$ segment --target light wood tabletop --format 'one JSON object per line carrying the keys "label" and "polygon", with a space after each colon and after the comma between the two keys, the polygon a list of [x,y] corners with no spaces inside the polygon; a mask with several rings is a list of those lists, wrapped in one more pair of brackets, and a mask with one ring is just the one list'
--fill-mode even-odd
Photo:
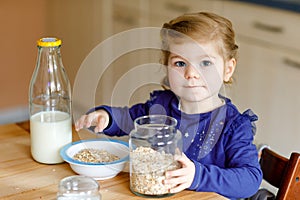
{"label": "light wood tabletop", "polygon": [[[0,150],[1,154],[0,159],[0,199],[7,200],[33,200],[38,199],[51,200],[55,200],[59,182],[62,178],[73,175],[76,175],[71,169],[67,163],[51,165],[41,164],[33,160],[30,153],[30,134],[28,123],[23,123],[19,124],[12,124],[0,125]],[[129,188],[129,172],[122,172],[112,179],[98,181],[100,185],[100,192],[102,196],[102,200],[123,200],[132,199],[134,200],[145,199],[132,194]],[[219,200],[227,199],[215,193],[211,193],[188,191],[183,191],[171,197],[162,198],[166,200],[171,199],[181,200],[200,199],[206,200],[210,199]],[[74,130],[73,135],[73,141],[79,140],[78,136]]]}

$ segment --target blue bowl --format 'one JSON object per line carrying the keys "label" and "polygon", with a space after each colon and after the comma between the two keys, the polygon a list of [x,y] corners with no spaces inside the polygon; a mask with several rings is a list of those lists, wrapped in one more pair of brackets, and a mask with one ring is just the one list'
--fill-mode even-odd
{"label": "blue bowl", "polygon": [[[129,147],[128,143],[120,140],[110,139],[94,139],[90,140],[83,140],[71,143],[65,146],[61,149],[60,154],[63,160],[70,164],[70,166],[74,172],[80,175],[88,176],[93,178],[97,180],[103,180],[115,177],[119,173],[124,169],[126,163],[129,159]],[[119,157],[120,159],[112,162],[98,163],[84,162],[73,159],[74,155],[84,149],[95,149],[104,150]]]}

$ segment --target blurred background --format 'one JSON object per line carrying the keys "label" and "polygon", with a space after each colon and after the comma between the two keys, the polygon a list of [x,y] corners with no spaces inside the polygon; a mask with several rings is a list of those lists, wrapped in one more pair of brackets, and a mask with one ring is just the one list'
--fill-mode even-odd
{"label": "blurred background", "polygon": [[[28,120],[28,87],[35,65],[37,53],[36,41],[41,37],[52,36],[60,38],[63,42],[61,50],[64,65],[73,86],[77,73],[84,60],[96,46],[117,33],[139,27],[161,27],[163,23],[177,16],[187,12],[212,11],[220,14],[228,18],[232,21],[237,34],[237,41],[240,48],[240,53],[234,84],[222,91],[231,98],[241,111],[251,108],[258,116],[256,142],[264,143],[288,157],[291,151],[300,151],[300,96],[298,86],[300,82],[300,10],[298,1],[257,1],[187,0],[130,0],[126,1],[114,0],[30,0],[23,1],[15,0],[0,0],[1,41],[0,56],[1,63],[0,72],[0,89],[1,93],[0,108],[0,124]],[[154,63],[159,63],[160,51],[156,49],[143,49],[127,53],[114,60],[99,79],[96,91],[92,91],[96,104],[131,105],[137,102],[144,102],[148,97],[151,90],[161,88],[159,81],[164,75],[163,69],[150,74],[133,74],[128,72],[137,66]],[[144,76],[156,79],[153,83],[137,86],[135,91],[127,94],[127,88],[139,78],[143,80]],[[120,98],[114,103],[111,99],[117,82],[128,73],[128,82],[118,90]],[[132,38],[130,42],[137,42],[137,38]],[[81,103],[86,99],[82,95]],[[78,107],[85,107],[78,102]]]}

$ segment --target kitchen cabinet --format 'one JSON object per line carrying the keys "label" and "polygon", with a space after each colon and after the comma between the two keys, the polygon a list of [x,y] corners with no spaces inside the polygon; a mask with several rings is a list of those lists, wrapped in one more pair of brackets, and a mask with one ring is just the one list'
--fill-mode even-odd
{"label": "kitchen cabinet", "polygon": [[149,0],[149,22],[150,26],[162,27],[163,23],[167,22],[174,18],[186,13],[205,11],[213,11],[219,2],[215,1],[207,0],[184,0],[186,1],[178,0]]}
{"label": "kitchen cabinet", "polygon": [[[240,55],[235,76],[235,82],[232,87],[227,89],[228,93],[240,109],[243,110],[250,108],[259,116],[259,120],[257,124],[257,132],[255,139],[260,143],[268,144],[271,148],[275,149],[283,155],[288,157],[292,151],[300,151],[300,126],[298,122],[300,121],[300,95],[298,87],[300,80],[300,51],[299,44],[300,38],[298,33],[300,25],[300,16],[299,14],[258,6],[251,4],[226,1],[222,4],[222,9],[218,11],[233,22],[237,35],[237,40],[240,47]],[[251,13],[256,13],[255,17]]]}
{"label": "kitchen cabinet", "polygon": [[[131,44],[138,46],[141,39],[139,35],[135,37],[128,37],[129,32],[137,28],[145,26],[147,18],[147,1],[132,0],[124,1],[113,0],[111,1],[104,1],[107,9],[106,14],[107,21],[104,27],[106,31],[106,40],[115,41],[123,37],[124,38],[107,49],[113,58],[112,63],[108,66],[104,66],[106,69],[103,75],[100,79],[96,93],[96,102],[100,104],[105,104],[117,106],[122,106],[132,104],[136,102],[135,98],[139,98],[140,94],[134,94],[134,89],[130,90],[129,88],[139,88],[141,85],[135,83],[144,76],[133,72],[137,68],[143,64],[141,57],[142,51],[133,47],[132,49],[130,48]],[[118,53],[120,49],[128,49],[124,52]],[[140,70],[136,70],[137,73]]]}
{"label": "kitchen cabinet", "polygon": [[240,40],[240,54],[239,63],[236,70],[235,82],[230,95],[238,107],[242,110],[250,108],[258,115],[259,119],[257,126],[256,140],[260,143],[265,143],[288,157],[291,151],[299,151],[300,131],[300,127],[298,123],[300,119],[299,111],[300,107],[299,103],[300,97],[298,86],[300,79],[300,60],[296,53],[272,49],[268,47],[254,42]]}

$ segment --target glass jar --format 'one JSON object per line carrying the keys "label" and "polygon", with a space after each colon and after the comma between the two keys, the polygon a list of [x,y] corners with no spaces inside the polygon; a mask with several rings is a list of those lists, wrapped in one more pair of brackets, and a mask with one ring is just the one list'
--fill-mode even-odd
{"label": "glass jar", "polygon": [[65,178],[61,180],[58,187],[57,200],[101,200],[101,195],[99,191],[100,187],[97,181],[90,177],[89,177],[77,175],[73,176],[70,176]]}
{"label": "glass jar", "polygon": [[175,160],[182,154],[182,137],[180,131],[176,129],[177,119],[163,115],[150,115],[137,118],[134,122],[135,129],[130,132],[129,138],[130,158],[130,188],[132,192],[139,196],[156,198],[159,197],[163,197],[173,195],[168,191],[174,186],[164,184],[165,176],[165,172],[177,169],[181,167],[179,163]]}
{"label": "glass jar", "polygon": [[61,40],[54,38],[43,38],[37,41],[38,52],[37,63],[31,79],[29,90],[29,100],[30,122],[31,152],[32,156],[36,161],[47,164],[54,164],[63,162],[59,152],[62,147],[72,141],[71,105],[71,90],[70,83],[64,68],[60,52]]}

